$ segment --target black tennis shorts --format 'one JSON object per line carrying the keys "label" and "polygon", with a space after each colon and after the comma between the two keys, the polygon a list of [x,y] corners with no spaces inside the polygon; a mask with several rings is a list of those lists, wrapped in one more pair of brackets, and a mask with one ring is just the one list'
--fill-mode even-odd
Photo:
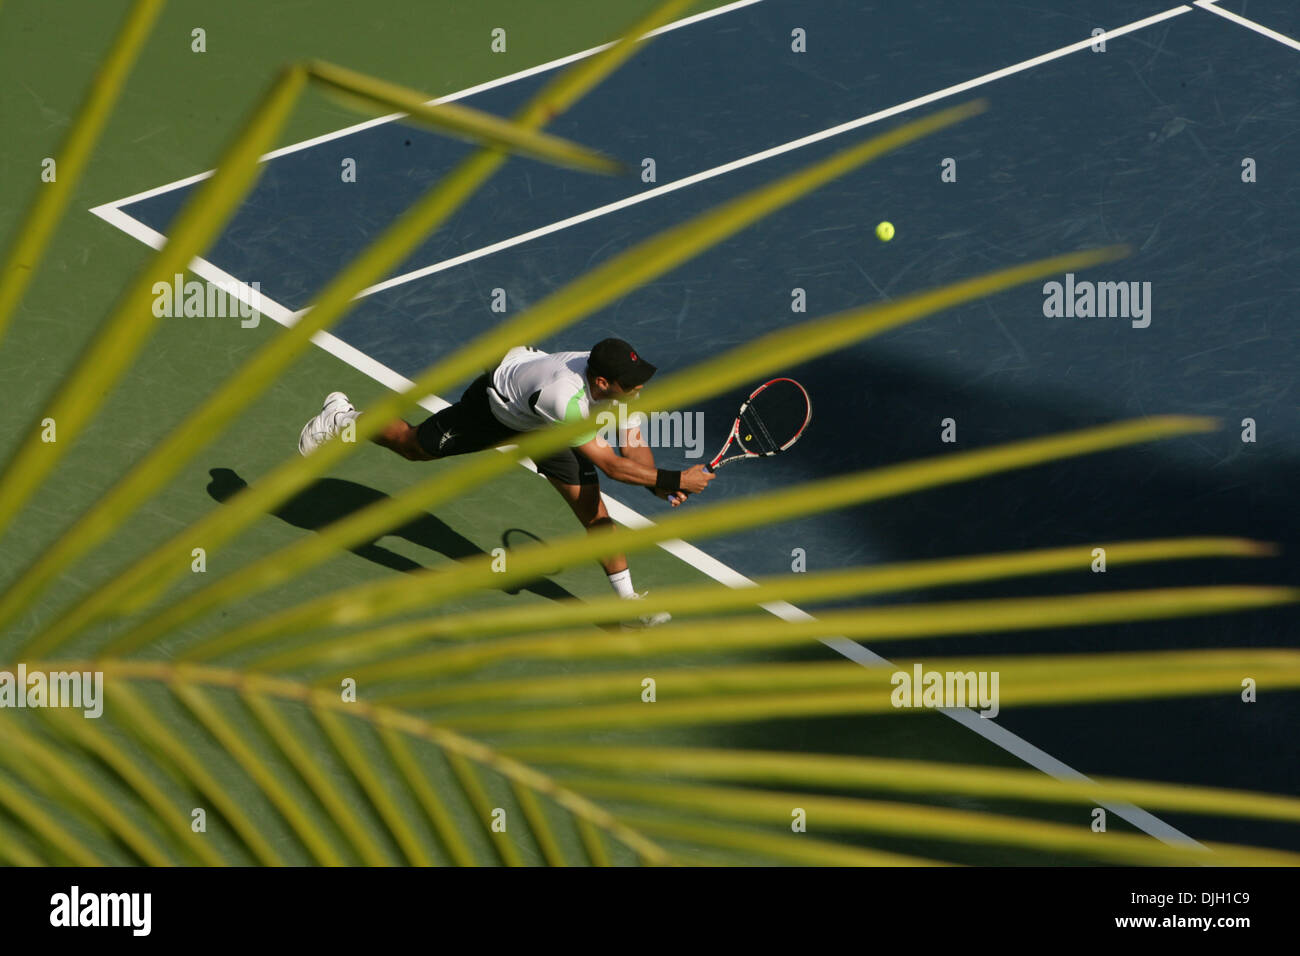
{"label": "black tennis shorts", "polygon": [[[426,452],[436,459],[484,450],[505,442],[521,434],[500,422],[492,412],[488,397],[490,378],[487,374],[478,377],[468,386],[458,402],[430,416],[417,429],[417,439]],[[541,474],[566,484],[585,485],[598,483],[597,470],[590,460],[571,447],[535,462]]]}

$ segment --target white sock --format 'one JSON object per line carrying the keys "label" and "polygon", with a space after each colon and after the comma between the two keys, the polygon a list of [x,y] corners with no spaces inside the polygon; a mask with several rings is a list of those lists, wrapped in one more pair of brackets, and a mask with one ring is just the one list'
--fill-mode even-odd
{"label": "white sock", "polygon": [[618,596],[625,598],[632,598],[636,596],[631,581],[630,569],[623,569],[625,570],[607,576],[610,584]]}

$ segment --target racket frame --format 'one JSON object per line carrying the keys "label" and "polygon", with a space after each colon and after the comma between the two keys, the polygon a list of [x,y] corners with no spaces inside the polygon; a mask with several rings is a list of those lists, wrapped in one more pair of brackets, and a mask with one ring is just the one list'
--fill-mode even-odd
{"label": "racket frame", "polygon": [[[811,401],[806,389],[799,382],[787,377],[779,377],[768,381],[761,385],[748,396],[740,408],[734,421],[727,439],[723,446],[711,462],[705,466],[708,471],[714,472],[721,466],[730,462],[750,458],[770,457],[791,447],[803,434],[811,420]],[[804,421],[792,437],[775,450],[760,453],[747,450],[739,438],[741,419],[750,405],[764,390],[780,382],[788,382],[794,385],[803,395],[806,411]],[[723,457],[733,441],[738,441],[742,454]]]}

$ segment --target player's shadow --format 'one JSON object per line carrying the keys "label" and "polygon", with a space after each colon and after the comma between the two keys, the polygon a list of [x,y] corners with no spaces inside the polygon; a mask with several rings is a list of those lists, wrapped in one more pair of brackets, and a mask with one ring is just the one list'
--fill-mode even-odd
{"label": "player's shadow", "polygon": [[[423,569],[423,565],[376,543],[383,537],[395,536],[454,560],[462,560],[482,556],[486,552],[433,515],[424,513],[377,536],[372,540],[349,549],[353,554],[395,571],[408,573]],[[375,489],[343,479],[323,478],[293,497],[271,513],[290,524],[308,531],[317,531],[390,496]],[[213,468],[207,491],[217,502],[224,502],[248,485],[235,471],[227,468]],[[545,577],[504,590],[511,595],[525,589],[541,597],[556,601],[575,598],[571,592]]]}

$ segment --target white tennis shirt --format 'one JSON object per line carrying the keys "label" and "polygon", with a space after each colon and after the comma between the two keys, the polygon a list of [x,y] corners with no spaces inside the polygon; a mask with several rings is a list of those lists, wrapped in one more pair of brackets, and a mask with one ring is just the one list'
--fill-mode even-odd
{"label": "white tennis shirt", "polygon": [[[529,431],[551,424],[589,418],[590,400],[586,375],[589,351],[548,353],[527,346],[510,349],[492,375],[492,385],[487,394],[492,413],[503,424],[516,431]],[[595,431],[570,442],[574,446],[584,444],[597,435]]]}

